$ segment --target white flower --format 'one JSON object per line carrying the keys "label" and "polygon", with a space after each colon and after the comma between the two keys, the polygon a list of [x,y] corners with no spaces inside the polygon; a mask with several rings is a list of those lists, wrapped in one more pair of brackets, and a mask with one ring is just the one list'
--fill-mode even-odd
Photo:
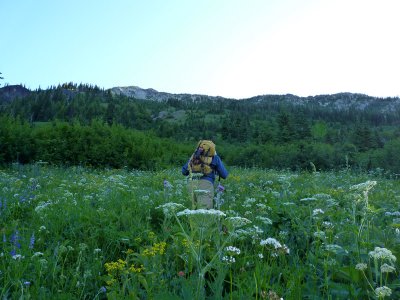
{"label": "white flower", "polygon": [[224,249],[228,252],[230,252],[234,254],[239,255],[241,251],[240,250],[239,248],[233,246],[229,246]]}
{"label": "white flower", "polygon": [[315,216],[319,214],[324,214],[324,211],[322,209],[316,208],[318,209],[314,209],[313,212],[313,216]]}
{"label": "white flower", "polygon": [[262,210],[267,208],[267,206],[265,204],[261,203],[257,203],[256,206],[260,209]]}
{"label": "white flower", "polygon": [[328,244],[326,245],[325,246],[325,250],[329,252],[337,253],[343,250],[344,249],[340,246],[335,244]]}
{"label": "white flower", "polygon": [[40,259],[39,262],[41,266],[45,268],[46,266],[47,268],[48,261],[45,259]]}
{"label": "white flower", "polygon": [[299,200],[302,202],[316,201],[317,199],[314,197],[306,197],[308,198],[303,198]]}
{"label": "white flower", "polygon": [[265,240],[261,240],[260,243],[261,246],[267,245],[271,245],[276,249],[281,248],[282,246],[280,242],[273,238],[268,238]]}
{"label": "white flower", "polygon": [[393,255],[391,251],[385,248],[375,247],[374,251],[369,252],[369,256],[375,259],[387,259],[390,261],[396,261],[396,257]]}
{"label": "white flower", "polygon": [[282,245],[280,242],[273,238],[268,238],[265,240],[261,240],[260,243],[261,246],[268,245],[272,246],[273,247],[275,251],[272,255],[274,257],[278,256],[278,253],[290,254],[290,250],[286,245]]}
{"label": "white flower", "polygon": [[227,221],[235,228],[244,226],[248,224],[252,223],[249,219],[241,217],[229,217],[225,220]]}
{"label": "white flower", "polygon": [[80,251],[84,251],[89,247],[84,243],[80,243],[79,246]]}
{"label": "white flower", "polygon": [[325,232],[321,231],[314,232],[314,237],[321,239],[325,239],[326,237]]}
{"label": "white flower", "polygon": [[224,256],[223,258],[222,256],[222,261],[228,263],[235,263],[236,259],[235,261],[235,257],[231,256]]}
{"label": "white flower", "polygon": [[16,260],[20,260],[24,258],[25,257],[19,254],[16,254],[12,256],[12,259]]}
{"label": "white flower", "polygon": [[363,263],[358,263],[355,267],[356,271],[357,270],[363,271],[367,269],[367,264]]}
{"label": "white flower", "polygon": [[373,188],[377,183],[376,181],[366,181],[366,182],[351,186],[350,189],[350,190],[361,191],[366,192]]}
{"label": "white flower", "polygon": [[264,257],[262,253],[259,253],[258,256],[260,259],[264,259],[262,258]]}
{"label": "white flower", "polygon": [[283,239],[287,238],[287,237],[289,233],[288,231],[283,231],[283,230],[279,232],[279,237]]}
{"label": "white flower", "polygon": [[318,194],[316,194],[312,197],[319,199],[320,200],[326,200],[331,198],[331,195],[322,193]]}
{"label": "white flower", "polygon": [[400,212],[398,211],[394,211],[396,212],[385,212],[385,216],[400,216]]}
{"label": "white flower", "polygon": [[43,256],[43,253],[41,252],[35,252],[33,256],[32,257],[32,258],[35,257]]}
{"label": "white flower", "polygon": [[239,229],[235,230],[232,234],[233,237],[238,239],[241,240],[246,239],[244,238],[250,237],[254,240],[253,241],[258,238],[263,232],[264,231],[259,228],[259,227],[255,226],[245,229]]}
{"label": "white flower", "polygon": [[331,222],[325,221],[322,223],[322,227],[323,226],[326,228],[333,228],[334,226]]}
{"label": "white flower", "polygon": [[258,216],[255,218],[261,221],[265,224],[267,225],[271,225],[272,224],[272,220],[266,217]]}
{"label": "white flower", "polygon": [[186,210],[177,213],[177,216],[181,216],[200,215],[209,215],[222,216],[226,216],[225,213],[222,212],[218,210],[212,209],[207,210],[205,209],[200,209],[194,210],[184,209]]}
{"label": "white flower", "polygon": [[36,212],[39,212],[48,206],[52,204],[52,202],[48,201],[50,202],[40,202],[38,206],[35,209]]}
{"label": "white flower", "polygon": [[182,204],[170,202],[168,203],[166,203],[163,205],[156,207],[156,209],[162,209],[165,216],[168,217],[172,217],[175,213],[176,211],[184,208],[184,206]]}
{"label": "white flower", "polygon": [[377,297],[383,297],[390,296],[392,294],[392,290],[389,288],[385,286],[383,286],[375,289],[375,293]]}
{"label": "white flower", "polygon": [[385,263],[385,264],[382,265],[381,268],[380,267],[382,273],[388,273],[395,272],[396,268],[395,270],[395,267],[389,265]]}

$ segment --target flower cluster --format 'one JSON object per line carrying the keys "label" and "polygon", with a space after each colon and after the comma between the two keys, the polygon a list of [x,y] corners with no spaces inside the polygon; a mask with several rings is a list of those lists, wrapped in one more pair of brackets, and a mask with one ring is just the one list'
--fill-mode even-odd
{"label": "flower cluster", "polygon": [[156,207],[156,209],[162,209],[165,216],[168,217],[173,217],[173,216],[176,212],[177,211],[184,208],[184,207],[182,204],[170,202],[168,203],[166,203],[163,205]]}
{"label": "flower cluster", "polygon": [[366,270],[368,266],[366,265],[368,264],[362,263],[358,263],[355,267],[356,271],[357,270],[363,271]]}
{"label": "flower cluster", "polygon": [[235,263],[236,261],[235,257],[231,256],[223,256],[222,259],[223,262],[230,264]]}
{"label": "flower cluster", "polygon": [[165,253],[166,243],[167,242],[159,242],[161,243],[156,243],[151,247],[143,251],[143,255],[151,257],[155,256],[158,254],[162,255]]}
{"label": "flower cluster", "polygon": [[206,210],[208,209],[202,209],[192,210],[186,209],[183,211],[181,211],[177,213],[177,216],[181,216],[200,215],[210,215],[221,216],[225,217],[226,215],[226,214],[218,210],[212,209]]}
{"label": "flower cluster", "polygon": [[392,212],[385,212],[385,216],[400,216],[400,212],[399,211],[396,211]]}
{"label": "flower cluster", "polygon": [[351,186],[350,189],[350,190],[354,191],[358,191],[367,192],[374,187],[377,183],[376,181],[366,181],[366,182]]}
{"label": "flower cluster", "polygon": [[378,298],[383,298],[387,296],[390,296],[392,294],[392,290],[389,288],[385,286],[381,286],[383,287],[379,287],[375,289],[375,293]]}
{"label": "flower cluster", "polygon": [[241,217],[229,217],[225,219],[227,220],[226,221],[235,228],[238,228],[246,225],[252,223],[249,219]]}
{"label": "flower cluster", "polygon": [[318,231],[314,232],[313,236],[319,239],[323,240],[327,237],[326,236],[324,231]]}
{"label": "flower cluster", "polygon": [[268,238],[265,240],[261,240],[260,243],[261,246],[271,246],[274,251],[272,255],[275,256],[279,254],[288,254],[290,253],[290,249],[285,245],[283,245],[278,241],[274,238]]}
{"label": "flower cluster", "polygon": [[112,274],[119,272],[117,271],[122,271],[125,267],[127,263],[127,262],[121,259],[116,260],[118,261],[106,263],[104,265],[106,269],[107,273]]}
{"label": "flower cluster", "polygon": [[272,220],[266,217],[261,216],[257,216],[256,219],[261,221],[262,222],[266,225],[270,225],[272,224]]}
{"label": "flower cluster", "polygon": [[382,273],[391,273],[396,271],[396,268],[385,263],[385,264],[382,265],[381,268],[380,267]]}
{"label": "flower cluster", "polygon": [[335,253],[336,254],[345,250],[340,246],[335,244],[328,244],[326,245],[325,246],[325,250],[329,252]]}
{"label": "flower cluster", "polygon": [[136,266],[133,264],[129,266],[127,261],[122,259],[118,259],[117,261],[113,262],[109,262],[104,264],[106,270],[108,274],[109,278],[106,282],[108,286],[111,286],[117,283],[120,278],[122,274],[136,273],[140,273],[144,271],[144,265]]}
{"label": "flower cluster", "polygon": [[232,234],[232,238],[233,237],[239,240],[243,240],[249,237],[253,239],[258,239],[261,234],[263,234],[263,230],[259,228],[260,227],[254,225],[254,226],[249,228],[243,229],[239,229],[235,230]]}
{"label": "flower cluster", "polygon": [[144,270],[144,266],[142,265],[139,266],[131,265],[128,270],[133,273],[140,273]]}
{"label": "flower cluster", "polygon": [[233,246],[229,246],[225,248],[226,252],[229,252],[233,254],[239,255],[241,251],[240,250],[239,248]]}
{"label": "flower cluster", "polygon": [[316,216],[320,214],[324,214],[324,211],[322,209],[316,208],[318,209],[314,209],[313,212],[313,216]]}
{"label": "flower cluster", "polygon": [[374,251],[370,251],[369,254],[370,257],[376,259],[380,259],[382,260],[387,259],[387,260],[395,262],[396,261],[396,257],[393,255],[391,251],[385,248],[375,247]]}

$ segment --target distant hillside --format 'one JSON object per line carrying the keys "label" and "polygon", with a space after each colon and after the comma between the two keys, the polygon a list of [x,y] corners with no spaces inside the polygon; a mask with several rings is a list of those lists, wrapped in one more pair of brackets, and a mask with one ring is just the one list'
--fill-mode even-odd
{"label": "distant hillside", "polygon": [[[153,89],[144,89],[136,86],[122,87],[114,87],[108,90],[102,90],[96,86],[82,85],[74,86],[70,83],[64,84],[58,87],[66,97],[73,98],[76,94],[88,91],[92,91],[105,93],[109,92],[115,96],[123,96],[140,100],[148,100],[162,102],[171,100],[186,101],[203,101],[232,100],[250,103],[254,105],[267,103],[280,105],[285,104],[291,106],[322,108],[337,111],[347,111],[356,110],[360,111],[367,110],[373,110],[380,113],[392,113],[400,111],[400,97],[381,98],[368,96],[368,95],[352,93],[341,93],[329,95],[322,95],[303,97],[290,94],[282,95],[261,95],[243,99],[236,99],[195,94],[176,94],[157,91]],[[0,103],[5,102],[9,102],[16,98],[22,98],[29,95],[31,91],[20,85],[11,85],[0,88]],[[56,89],[51,87],[49,90]]]}
{"label": "distant hillside", "polygon": [[31,91],[21,85],[10,85],[0,88],[0,103],[5,102],[9,102],[16,98],[21,98],[29,95]]}
{"label": "distant hillside", "polygon": [[[92,165],[104,165],[123,166],[127,163],[133,167],[151,166],[155,156],[161,166],[175,161],[174,155],[166,153],[160,160],[159,145],[179,145],[180,151],[188,152],[185,147],[191,147],[200,139],[211,139],[221,146],[221,153],[228,164],[243,166],[258,166],[266,168],[308,169],[311,162],[321,169],[331,169],[352,167],[367,170],[382,168],[400,175],[400,163],[396,159],[400,144],[400,98],[377,98],[361,94],[347,93],[301,97],[293,95],[262,95],[240,100],[193,94],[175,94],[137,87],[118,87],[107,90],[91,85],[68,83],[44,90],[31,91],[21,86],[7,86],[0,89],[0,162],[45,160],[54,162],[67,161],[67,155],[74,157],[72,163],[83,162]],[[86,149],[90,144],[93,149]]]}

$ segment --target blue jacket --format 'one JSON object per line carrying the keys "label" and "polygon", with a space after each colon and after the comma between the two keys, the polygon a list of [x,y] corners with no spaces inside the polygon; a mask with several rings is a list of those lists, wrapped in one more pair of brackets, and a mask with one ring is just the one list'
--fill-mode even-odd
{"label": "blue jacket", "polygon": [[[217,175],[221,177],[221,178],[226,179],[228,175],[228,172],[225,167],[222,161],[218,155],[214,155],[214,156],[211,162],[210,167],[214,170],[210,174],[204,175],[199,179],[204,179],[209,181],[214,184],[216,174]],[[186,176],[189,175],[189,171],[188,166],[190,159],[189,159],[187,163],[182,167],[182,174]]]}

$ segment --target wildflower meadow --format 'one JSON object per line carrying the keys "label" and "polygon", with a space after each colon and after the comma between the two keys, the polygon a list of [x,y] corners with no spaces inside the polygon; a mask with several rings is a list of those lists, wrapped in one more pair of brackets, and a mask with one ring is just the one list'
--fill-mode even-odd
{"label": "wildflower meadow", "polygon": [[56,167],[38,163],[24,166],[17,164],[0,170],[0,299],[273,299],[400,299],[399,263],[400,245],[400,181],[380,172],[356,174],[346,170],[335,172],[299,172],[234,168],[230,168],[230,175],[227,180],[216,183],[215,208],[208,210],[192,210],[191,196],[186,188],[186,179],[177,168],[161,171],[103,170],[80,167]]}

